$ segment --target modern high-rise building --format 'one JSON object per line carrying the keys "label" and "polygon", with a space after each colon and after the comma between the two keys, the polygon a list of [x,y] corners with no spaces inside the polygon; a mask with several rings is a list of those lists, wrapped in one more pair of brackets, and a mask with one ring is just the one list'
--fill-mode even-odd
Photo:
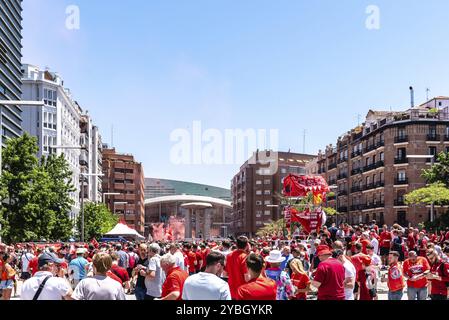
{"label": "modern high-rise building", "polygon": [[[380,111],[369,111],[363,124],[349,131],[338,138],[336,146],[328,145],[324,151],[320,150],[317,161],[318,165],[318,173],[324,176],[330,185],[336,185],[335,198],[329,200],[329,204],[343,214],[342,220],[352,223],[367,222],[373,220],[390,225],[396,222],[402,225],[414,225],[429,220],[431,215],[431,206],[406,205],[404,201],[404,195],[418,188],[426,186],[426,182],[422,175],[422,170],[430,167],[431,161],[439,152],[449,152],[449,97],[436,97],[419,106],[414,106],[402,112]],[[435,207],[435,217],[445,212],[446,208]]]}
{"label": "modern high-rise building", "polygon": [[[145,188],[143,165],[135,160],[133,155],[117,153],[115,148],[110,148],[104,144],[102,155],[103,175],[104,173],[102,190],[105,195],[106,203],[111,211],[119,215],[120,219],[140,233],[144,235],[145,221],[145,209],[144,186]],[[111,193],[118,195],[107,195]]]}
{"label": "modern high-rise building", "polygon": [[[21,60],[22,56],[21,51],[22,47],[21,43],[22,37],[21,33],[22,29],[21,23],[22,21],[22,0],[10,0],[8,1],[0,1],[0,95],[0,100],[21,100],[21,79],[22,75],[21,66]],[[0,124],[2,136],[2,145],[4,146],[6,139],[20,136],[22,132],[21,124],[22,120],[22,110],[19,106],[3,105],[0,102]]]}
{"label": "modern high-rise building", "polygon": [[[39,157],[51,154],[64,154],[73,173],[73,183],[77,191],[73,192],[71,196],[75,203],[70,214],[72,219],[76,218],[80,210],[80,198],[94,202],[101,202],[101,177],[97,175],[102,174],[101,137],[89,114],[83,110],[79,104],[73,98],[69,89],[65,88],[63,79],[56,73],[45,70],[41,70],[36,66],[26,64],[22,65],[23,72],[22,99],[27,100],[44,100],[44,106],[23,109],[23,130],[37,138],[39,147]],[[84,183],[84,193],[80,188]],[[80,181],[83,176],[84,182]]]}
{"label": "modern high-rise building", "polygon": [[[312,155],[301,154],[286,152],[260,151],[256,153],[247,161],[241,166],[239,173],[235,175],[231,183],[231,191],[233,210],[231,230],[235,235],[244,234],[253,236],[265,223],[282,218],[279,195],[281,195],[283,186],[282,183],[284,178],[290,174],[295,174],[300,175],[306,173],[305,168],[306,164],[317,156]],[[271,169],[265,164],[266,160],[271,158]]]}

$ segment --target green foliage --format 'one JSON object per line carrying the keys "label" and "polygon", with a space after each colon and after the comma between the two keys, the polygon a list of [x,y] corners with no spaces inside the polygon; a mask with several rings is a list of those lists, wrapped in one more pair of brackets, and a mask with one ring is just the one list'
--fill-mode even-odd
{"label": "green foliage", "polygon": [[[84,204],[84,232],[85,236],[84,239],[87,240],[95,238],[99,238],[103,235],[108,232],[117,224],[119,220],[118,216],[114,214],[103,204],[89,203]],[[81,223],[82,215],[80,214],[77,220],[77,230],[79,235],[81,235]]]}
{"label": "green foliage", "polygon": [[441,152],[438,156],[438,161],[429,169],[424,169],[422,174],[425,179],[430,183],[434,183],[438,182],[442,183],[447,187],[449,187],[449,153]]}
{"label": "green foliage", "polygon": [[433,222],[428,221],[424,223],[423,227],[427,230],[445,230],[446,227],[449,227],[449,215],[447,211],[446,214],[444,214],[435,219]]}
{"label": "green foliage", "polygon": [[285,224],[284,219],[282,219],[275,221],[271,221],[257,231],[256,235],[260,237],[266,236],[270,236],[274,234],[276,234],[283,233]]}
{"label": "green foliage", "polygon": [[443,205],[449,203],[449,189],[442,183],[437,182],[423,188],[417,189],[405,195],[405,202],[408,204],[420,204],[429,205],[433,203],[439,205]]}
{"label": "green foliage", "polygon": [[44,239],[51,240],[67,239],[71,233],[71,226],[68,214],[72,202],[67,200],[68,196],[65,179],[72,174],[68,168],[68,164],[64,158],[44,160],[40,164],[36,155],[38,151],[37,140],[26,133],[18,138],[8,140],[6,146],[2,151],[2,173],[0,179],[0,199],[2,203],[0,211],[0,216],[2,227],[1,234],[7,242],[15,242],[36,241]]}

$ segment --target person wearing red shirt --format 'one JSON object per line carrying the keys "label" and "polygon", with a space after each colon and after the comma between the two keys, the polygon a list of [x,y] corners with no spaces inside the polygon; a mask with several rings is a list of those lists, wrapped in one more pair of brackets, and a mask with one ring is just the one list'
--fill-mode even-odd
{"label": "person wearing red shirt", "polygon": [[248,283],[243,284],[237,288],[235,296],[235,300],[276,300],[277,288],[275,281],[269,278],[261,276],[261,273],[264,266],[264,261],[262,257],[254,253],[252,253],[247,256],[245,263],[248,271],[249,277]]}
{"label": "person wearing red shirt", "polygon": [[29,265],[29,269],[32,276],[34,276],[37,271],[38,273],[38,258],[42,253],[43,249],[41,248],[37,248],[35,257],[34,258],[30,260]]}
{"label": "person wearing red shirt", "polygon": [[184,247],[184,251],[187,257],[187,261],[188,265],[189,275],[195,274],[196,270],[197,262],[197,258],[196,253],[191,250],[192,247],[190,243],[186,243]]}
{"label": "person wearing red shirt", "polygon": [[226,270],[228,277],[228,282],[230,289],[232,299],[237,299],[237,289],[248,281],[249,277],[246,260],[249,248],[249,242],[248,238],[244,236],[237,237],[237,250],[234,251],[228,254],[226,260]]}
{"label": "person wearing red shirt", "polygon": [[[389,265],[387,283],[389,289],[388,296],[388,300],[402,300],[403,294],[403,290],[405,286],[405,283],[402,269],[399,263],[399,258],[400,254],[394,250],[389,253],[388,260]],[[383,282],[386,279],[382,279]]]}
{"label": "person wearing red shirt", "polygon": [[203,255],[201,251],[196,244],[195,246],[194,244],[192,251],[195,254],[196,258],[195,273],[197,273],[201,271],[201,268],[203,264]]}
{"label": "person wearing red shirt", "polygon": [[304,270],[303,265],[300,259],[295,257],[290,261],[289,266],[291,270],[291,280],[293,284],[297,289],[296,293],[293,300],[307,300],[307,294],[310,290],[311,282],[309,277]]}
{"label": "person wearing red shirt", "polygon": [[408,251],[416,251],[416,239],[414,233],[414,229],[411,227],[410,227],[406,242]]}
{"label": "person wearing red shirt", "polygon": [[435,249],[429,249],[426,254],[428,259],[430,263],[430,273],[427,274],[427,280],[431,280],[431,289],[430,296],[432,300],[448,300],[448,289],[447,285],[449,285],[449,263],[443,262],[439,256]]}
{"label": "person wearing red shirt", "polygon": [[409,254],[408,259],[405,260],[403,264],[403,271],[404,275],[407,280],[407,290],[408,300],[426,300],[428,295],[427,288],[427,283],[426,274],[429,273],[430,266],[426,258],[418,257],[415,251],[410,251]]}
{"label": "person wearing red shirt", "polygon": [[318,289],[318,300],[345,300],[344,284],[345,278],[345,270],[343,264],[338,260],[331,257],[332,253],[327,246],[323,246],[319,245],[317,249],[317,253],[316,253],[320,260],[319,264],[311,284]]}
{"label": "person wearing red shirt", "polygon": [[165,272],[166,278],[162,286],[161,299],[157,298],[153,300],[181,300],[184,283],[188,276],[187,272],[182,269],[176,265],[177,260],[175,256],[169,253],[164,255],[160,260],[161,269]]}
{"label": "person wearing red shirt", "polygon": [[371,242],[369,239],[369,233],[367,232],[363,232],[365,233],[362,233],[360,242],[362,246],[362,250],[361,250],[363,254],[367,255],[367,246],[372,243]]}
{"label": "person wearing red shirt", "polygon": [[385,224],[382,229],[382,231],[380,235],[380,255],[382,260],[382,264],[385,266],[388,262],[387,261],[390,249],[392,239],[392,235],[388,230],[388,228]]}
{"label": "person wearing red shirt", "polygon": [[427,240],[426,240],[424,232],[419,232],[419,238],[417,243],[417,247],[419,252],[419,256],[424,257],[426,257],[427,245]]}
{"label": "person wearing red shirt", "polygon": [[202,260],[201,270],[203,273],[206,267],[206,261],[207,257],[209,254],[211,250],[204,244],[203,244],[200,246],[203,259]]}
{"label": "person wearing red shirt", "polygon": [[359,271],[357,276],[359,285],[359,300],[370,301],[375,299],[376,294],[373,289],[375,285],[375,272],[370,266],[372,262],[371,257],[367,256],[363,256],[361,260],[362,264],[362,269]]}
{"label": "person wearing red shirt", "polygon": [[[112,265],[110,271],[110,272],[120,279],[121,284],[126,288],[124,289],[129,289],[129,280],[130,280],[128,272],[125,268],[119,266],[118,263],[119,258],[118,254],[114,252],[114,253],[111,254],[112,261]],[[112,278],[116,279],[113,277],[112,277]]]}

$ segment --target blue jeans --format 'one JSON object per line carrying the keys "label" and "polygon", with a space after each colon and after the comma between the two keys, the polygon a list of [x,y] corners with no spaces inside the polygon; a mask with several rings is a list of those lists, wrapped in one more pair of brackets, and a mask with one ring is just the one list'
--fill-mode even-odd
{"label": "blue jeans", "polygon": [[388,300],[402,300],[403,294],[403,290],[401,290],[393,292],[389,291],[388,294]]}
{"label": "blue jeans", "polygon": [[136,300],[145,300],[146,292],[146,288],[139,287],[135,287],[135,292]]}
{"label": "blue jeans", "polygon": [[407,290],[408,300],[426,300],[428,295],[428,292],[427,287],[420,288],[416,288],[408,287]]}

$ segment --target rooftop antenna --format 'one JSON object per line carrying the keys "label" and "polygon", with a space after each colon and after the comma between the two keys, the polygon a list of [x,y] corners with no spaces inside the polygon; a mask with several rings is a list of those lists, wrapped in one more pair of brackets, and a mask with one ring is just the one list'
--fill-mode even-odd
{"label": "rooftop antenna", "polygon": [[429,100],[429,95],[430,89],[428,88],[426,88],[426,102],[430,101]]}
{"label": "rooftop antenna", "polygon": [[414,108],[414,90],[412,86],[410,86],[409,90],[410,88],[411,102],[411,108]]}
{"label": "rooftop antenna", "polygon": [[358,124],[358,126],[360,126],[361,116],[360,114],[357,114]]}

